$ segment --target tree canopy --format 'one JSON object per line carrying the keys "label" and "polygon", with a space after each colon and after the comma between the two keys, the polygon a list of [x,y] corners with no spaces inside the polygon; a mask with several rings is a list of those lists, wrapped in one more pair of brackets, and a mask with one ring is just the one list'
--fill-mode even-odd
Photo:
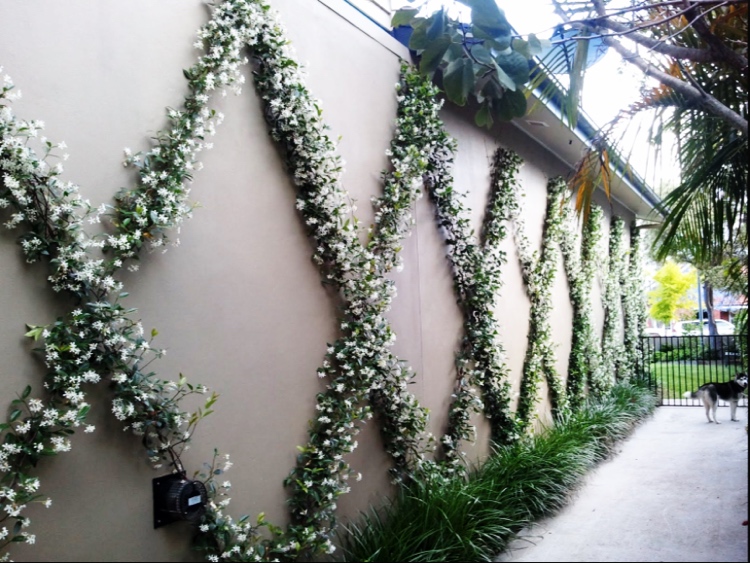
{"label": "tree canopy", "polygon": [[677,312],[681,309],[692,309],[696,303],[687,297],[687,293],[695,284],[696,278],[694,270],[684,273],[674,261],[668,259],[653,277],[658,284],[657,288],[649,292],[650,316],[654,319],[668,325],[677,318]]}

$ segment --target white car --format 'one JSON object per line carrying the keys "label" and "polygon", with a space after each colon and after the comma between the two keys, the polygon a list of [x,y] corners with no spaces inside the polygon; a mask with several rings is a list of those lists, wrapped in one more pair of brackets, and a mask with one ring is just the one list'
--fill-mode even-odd
{"label": "white car", "polygon": [[665,336],[665,329],[661,328],[649,327],[643,330],[643,336],[656,337],[661,337]]}
{"label": "white car", "polygon": [[[696,321],[685,321],[676,323],[672,331],[672,336],[699,335],[709,335],[708,320]],[[735,326],[731,323],[721,319],[715,320],[718,335],[731,335],[735,334]]]}

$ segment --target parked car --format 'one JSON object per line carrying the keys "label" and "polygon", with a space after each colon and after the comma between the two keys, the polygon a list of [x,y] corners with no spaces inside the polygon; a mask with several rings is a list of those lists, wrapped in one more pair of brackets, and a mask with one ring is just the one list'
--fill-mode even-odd
{"label": "parked car", "polygon": [[643,336],[658,337],[665,336],[665,329],[661,328],[650,327],[643,330]]}
{"label": "parked car", "polygon": [[[671,332],[673,336],[696,335],[709,335],[708,320],[696,321],[685,321],[676,323]],[[731,323],[721,319],[715,320],[718,335],[731,335],[735,334],[735,326]]]}

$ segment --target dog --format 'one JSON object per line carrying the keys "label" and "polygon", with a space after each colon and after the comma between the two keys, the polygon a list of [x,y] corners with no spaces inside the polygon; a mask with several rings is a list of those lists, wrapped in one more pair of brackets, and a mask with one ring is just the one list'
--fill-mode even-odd
{"label": "dog", "polygon": [[[718,400],[721,399],[730,403],[730,417],[732,421],[739,421],[736,417],[736,410],[740,399],[748,386],[748,377],[746,373],[738,373],[733,380],[720,383],[709,382],[699,387],[698,391],[684,393],[684,398],[698,398],[702,399],[706,411],[706,415],[709,423],[714,422],[720,424],[716,417],[716,413],[718,405]],[[711,417],[711,412],[713,415],[713,422]]]}

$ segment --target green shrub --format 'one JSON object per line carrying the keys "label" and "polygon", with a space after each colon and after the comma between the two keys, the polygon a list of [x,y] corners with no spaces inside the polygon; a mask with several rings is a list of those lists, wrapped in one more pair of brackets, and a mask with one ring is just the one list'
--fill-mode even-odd
{"label": "green shrub", "polygon": [[347,526],[341,541],[343,561],[491,561],[504,549],[517,532],[538,518],[554,513],[566,504],[588,470],[611,454],[616,443],[629,435],[637,424],[652,414],[656,404],[656,397],[640,382],[616,384],[608,397],[599,402],[586,404],[579,412],[560,416],[553,427],[536,436],[525,438],[513,444],[496,448],[484,463],[468,470],[467,474],[448,478],[433,474],[416,476],[411,484],[402,488],[393,499],[369,510]]}

